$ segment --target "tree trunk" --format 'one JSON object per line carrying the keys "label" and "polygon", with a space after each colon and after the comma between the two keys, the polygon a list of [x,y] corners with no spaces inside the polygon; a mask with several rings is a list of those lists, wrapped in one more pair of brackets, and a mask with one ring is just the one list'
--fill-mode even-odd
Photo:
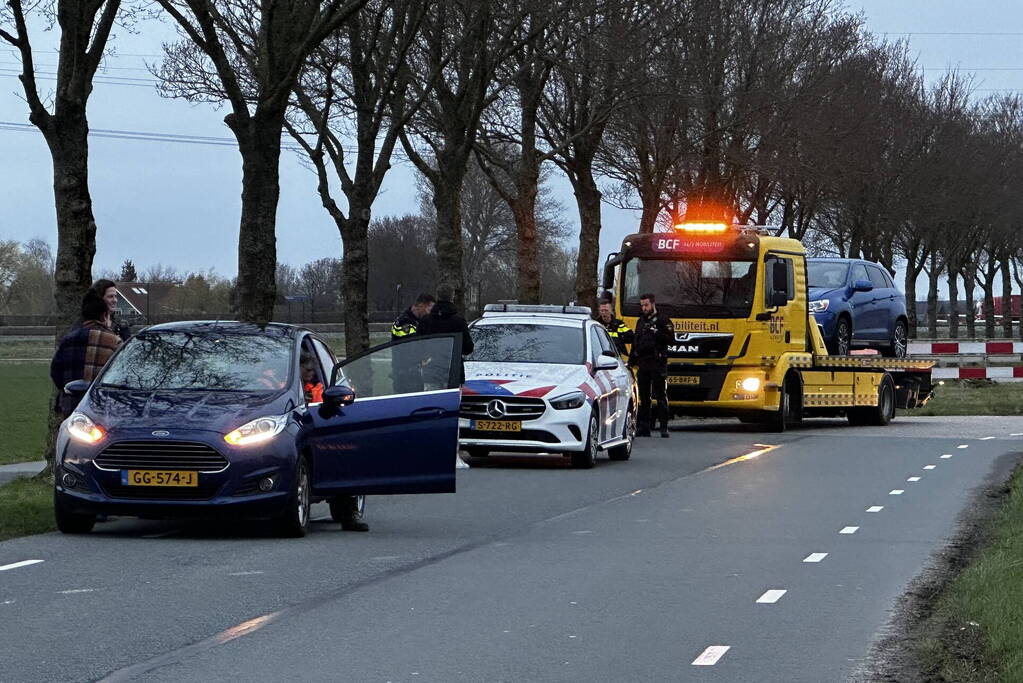
{"label": "tree trunk", "polygon": [[[80,318],[83,296],[91,285],[91,272],[95,251],[96,226],[88,182],[88,124],[83,111],[65,112],[51,120],[44,133],[52,158],[54,199],[58,235],[54,277],[54,297],[57,316],[55,341],[59,341]],[[56,435],[64,416],[56,408],[61,389],[55,387],[51,393],[47,419],[47,435],[44,453],[47,466],[42,476],[51,476],[55,453]]]}
{"label": "tree trunk", "polygon": [[601,193],[597,186],[590,167],[583,167],[571,176],[579,214],[580,229],[575,281],[575,293],[577,303],[588,306],[595,311],[597,303],[596,296],[599,280],[602,275],[599,271],[601,220]]}
{"label": "tree trunk", "polygon": [[985,324],[985,336],[989,339],[994,338],[996,329],[994,308],[994,296],[993,292],[994,286],[994,273],[988,272],[989,276],[983,284],[982,288],[984,296],[983,301],[983,308]]}
{"label": "tree trunk", "polygon": [[639,228],[639,233],[653,233],[656,226],[656,221],[659,215],[661,207],[661,199],[660,194],[656,187],[650,186],[641,190],[640,195],[642,210]]}
{"label": "tree trunk", "polygon": [[440,183],[434,186],[433,203],[436,211],[437,223],[436,250],[439,282],[451,284],[455,291],[455,305],[460,309],[464,307],[463,243],[462,239],[460,195],[465,173],[465,165],[460,170],[442,166],[440,172]]}
{"label": "tree trunk", "polygon": [[959,319],[958,296],[959,296],[958,281],[959,273],[949,265],[948,272],[949,306],[949,338],[958,339],[960,322]]}
{"label": "tree trunk", "polygon": [[339,222],[338,227],[342,240],[343,250],[342,273],[342,293],[344,301],[343,317],[345,328],[345,354],[349,358],[369,348],[368,303],[368,291],[369,257],[368,244],[369,211],[367,207],[358,207],[350,205],[349,219]]}
{"label": "tree trunk", "polygon": [[246,126],[237,125],[234,115],[225,118],[237,137],[242,158],[242,201],[238,253],[237,312],[241,320],[264,325],[272,319],[276,295],[276,214],[279,197],[279,164],[283,117],[261,116],[257,113]]}
{"label": "tree trunk", "polygon": [[1012,278],[1011,267],[1011,258],[1007,253],[1001,260],[1002,304],[1002,334],[1007,339],[1013,339],[1013,334]]}
{"label": "tree trunk", "polygon": [[968,338],[972,339],[976,339],[976,315],[974,294],[976,286],[976,266],[967,263],[962,270],[964,285],[967,331]]}
{"label": "tree trunk", "polygon": [[518,193],[512,207],[517,229],[518,242],[517,249],[518,280],[517,295],[521,304],[541,304],[541,260],[535,210],[537,191],[537,183],[529,185],[527,181],[519,183]]}
{"label": "tree trunk", "polygon": [[916,338],[918,324],[916,310],[916,282],[919,272],[911,261],[907,265],[904,280],[904,289],[907,307],[908,329],[909,338]]}
{"label": "tree trunk", "polygon": [[928,273],[927,317],[928,321],[928,334],[931,339],[936,339],[938,336],[938,286],[941,273],[932,259],[932,266]]}

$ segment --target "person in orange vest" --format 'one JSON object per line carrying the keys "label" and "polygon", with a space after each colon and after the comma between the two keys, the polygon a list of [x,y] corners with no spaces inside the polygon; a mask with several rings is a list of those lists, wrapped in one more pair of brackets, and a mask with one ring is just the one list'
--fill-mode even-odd
{"label": "person in orange vest", "polygon": [[311,354],[303,353],[300,360],[300,365],[305,399],[307,404],[315,404],[322,403],[323,399],[324,385],[316,366],[316,362]]}

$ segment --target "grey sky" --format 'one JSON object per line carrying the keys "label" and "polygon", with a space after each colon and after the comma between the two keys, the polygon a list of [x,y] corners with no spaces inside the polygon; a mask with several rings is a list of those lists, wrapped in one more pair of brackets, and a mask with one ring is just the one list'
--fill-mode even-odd
{"label": "grey sky", "polygon": [[[140,272],[158,262],[186,271],[213,269],[226,276],[235,274],[240,188],[240,156],[230,147],[91,137],[90,180],[98,226],[96,270],[116,269],[125,258],[132,258]],[[1023,5],[1016,1],[859,0],[848,4],[853,11],[863,8],[869,30],[878,33],[909,33],[912,48],[932,78],[949,65],[969,69],[1003,69],[977,71],[978,98],[989,94],[988,90],[1023,90]],[[107,61],[109,68],[100,78],[90,102],[90,128],[138,131],[230,138],[221,110],[158,97],[144,66],[157,61],[161,42],[174,37],[167,24],[153,23],[136,35],[120,32],[116,55]],[[40,236],[55,245],[56,237],[49,156],[40,134],[0,129],[0,239],[25,240]],[[316,258],[340,255],[340,238],[316,197],[314,179],[292,152],[282,156],[280,208],[278,214],[278,259],[295,266]],[[376,217],[417,211],[413,170],[406,164],[397,162],[374,209]],[[0,47],[0,122],[27,123],[27,107],[18,95],[17,59],[5,45]],[[638,222],[637,214],[605,206],[602,254],[614,249]],[[576,224],[574,201],[568,182],[555,174],[554,185],[568,220]],[[48,46],[39,40],[39,70],[56,64],[56,56],[45,52]],[[987,35],[918,35],[928,33],[978,33]],[[1010,31],[1021,35],[991,35]]]}

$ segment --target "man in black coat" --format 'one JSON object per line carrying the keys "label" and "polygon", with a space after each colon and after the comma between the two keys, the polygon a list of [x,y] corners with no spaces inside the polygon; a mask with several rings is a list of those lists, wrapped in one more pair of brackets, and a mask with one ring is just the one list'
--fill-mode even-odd
{"label": "man in black coat", "polygon": [[[467,323],[453,303],[454,289],[450,284],[444,283],[437,287],[437,301],[430,313],[424,318],[420,322],[417,334],[426,335],[458,332],[462,333],[462,342],[461,353],[463,357],[469,355],[473,350],[474,344],[469,332]],[[460,383],[464,383],[464,366],[459,358],[461,367],[460,374]]]}
{"label": "man in black coat", "polygon": [[640,402],[638,414],[638,436],[650,436],[653,425],[651,418],[651,398],[657,402],[657,414],[655,418],[660,420],[661,435],[664,439],[669,437],[668,427],[669,411],[666,391],[668,347],[674,340],[674,326],[669,317],[657,312],[654,294],[642,294],[640,300],[642,314],[638,320],[629,360],[630,367],[637,368],[637,379]]}

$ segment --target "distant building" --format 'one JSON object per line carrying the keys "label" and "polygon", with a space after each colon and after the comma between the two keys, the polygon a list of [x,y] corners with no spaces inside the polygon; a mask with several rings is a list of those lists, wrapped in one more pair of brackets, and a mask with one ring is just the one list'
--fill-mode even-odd
{"label": "distant building", "polygon": [[118,301],[117,312],[124,321],[130,324],[147,324],[153,320],[167,313],[166,304],[172,292],[178,287],[178,283],[172,282],[154,282],[150,283],[136,282],[117,283]]}

